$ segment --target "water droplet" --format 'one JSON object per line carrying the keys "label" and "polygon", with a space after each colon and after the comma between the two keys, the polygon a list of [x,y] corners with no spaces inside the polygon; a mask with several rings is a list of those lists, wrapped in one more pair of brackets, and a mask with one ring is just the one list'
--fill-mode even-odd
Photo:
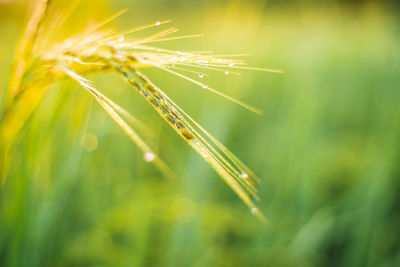
{"label": "water droplet", "polygon": [[160,21],[158,21],[154,24],[157,26],[159,26],[161,24]]}
{"label": "water droplet", "polygon": [[124,41],[124,35],[123,37],[122,35],[118,37],[118,41],[120,42]]}
{"label": "water droplet", "polygon": [[207,85],[203,84],[202,87],[203,88],[205,89],[209,87]]}
{"label": "water droplet", "polygon": [[256,214],[258,211],[258,209],[254,207],[254,208],[251,209],[251,212],[252,214]]}
{"label": "water droplet", "polygon": [[199,76],[199,78],[203,78],[204,76],[204,74],[200,73]]}
{"label": "water droplet", "polygon": [[175,64],[172,64],[171,67],[175,67]]}
{"label": "water droplet", "polygon": [[235,65],[233,63],[229,63],[229,66],[232,67]]}
{"label": "water droplet", "polygon": [[228,75],[229,73],[229,71],[225,71],[225,74]]}
{"label": "water droplet", "polygon": [[146,152],[148,153],[145,153],[144,158],[145,161],[150,162],[154,160],[155,158],[155,157],[154,153],[150,152]]}
{"label": "water droplet", "polygon": [[248,178],[248,174],[246,172],[242,172],[240,175],[240,177],[244,179]]}

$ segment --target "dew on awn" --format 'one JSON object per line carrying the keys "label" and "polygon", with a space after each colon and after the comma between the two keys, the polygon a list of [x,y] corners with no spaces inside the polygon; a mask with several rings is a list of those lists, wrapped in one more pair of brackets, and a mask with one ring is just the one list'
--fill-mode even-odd
{"label": "dew on awn", "polygon": [[244,179],[248,178],[248,174],[246,172],[242,172],[240,175],[240,177]]}
{"label": "dew on awn", "polygon": [[251,209],[251,212],[252,214],[256,214],[258,211],[258,209],[254,207],[254,208]]}
{"label": "dew on awn", "polygon": [[155,158],[155,157],[154,153],[150,152],[146,152],[148,153],[145,153],[144,158],[144,160],[148,162],[152,162]]}

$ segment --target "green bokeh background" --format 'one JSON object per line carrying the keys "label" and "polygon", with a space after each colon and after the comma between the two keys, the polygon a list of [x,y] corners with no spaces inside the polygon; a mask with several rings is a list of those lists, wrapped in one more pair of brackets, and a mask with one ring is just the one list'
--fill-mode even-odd
{"label": "green bokeh background", "polygon": [[[261,177],[259,206],[271,221],[268,225],[261,224],[240,200],[200,157],[185,144],[139,95],[127,86],[118,75],[108,74],[91,76],[98,89],[130,111],[153,129],[154,135],[145,137],[179,178],[172,180],[163,177],[152,164],[144,162],[139,150],[86,92],[70,81],[50,87],[39,108],[26,125],[16,149],[14,165],[6,182],[0,189],[0,266],[383,266],[400,266],[400,180],[400,34],[398,5],[389,1],[144,1],[83,1],[66,25],[55,38],[83,29],[91,21],[105,17],[128,6],[131,10],[108,27],[121,30],[163,19],[173,19],[172,25],[181,29],[181,34],[206,33],[205,38],[175,41],[158,45],[177,50],[213,50],[216,54],[250,53],[245,59],[253,66],[283,69],[285,74],[245,71],[239,77],[212,72],[204,80],[213,87],[261,108],[265,114],[258,116],[167,73],[151,69],[143,71],[174,100],[248,165]],[[6,88],[16,43],[24,25],[27,3],[23,1],[0,1],[0,93]],[[60,13],[66,8],[59,0],[53,9]],[[94,138],[98,140],[96,149],[89,151]]]}

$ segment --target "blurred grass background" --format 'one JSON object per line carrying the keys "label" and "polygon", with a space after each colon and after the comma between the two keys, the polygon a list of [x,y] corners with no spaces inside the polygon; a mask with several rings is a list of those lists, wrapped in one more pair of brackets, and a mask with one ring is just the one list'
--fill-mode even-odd
{"label": "blurred grass background", "polygon": [[[265,114],[258,116],[169,74],[154,70],[145,71],[155,83],[254,170],[262,179],[259,205],[272,222],[267,226],[262,225],[219,177],[153,111],[144,100],[113,74],[93,76],[98,88],[154,129],[150,142],[180,178],[174,181],[164,178],[153,165],[144,162],[142,154],[86,93],[72,82],[58,84],[50,88],[37,111],[26,126],[17,148],[14,166],[5,184],[0,189],[0,266],[400,266],[399,240],[400,146],[400,91],[399,10],[395,1],[224,1],[142,1],[83,0],[62,32],[73,33],[93,20],[102,18],[130,6],[129,12],[111,25],[119,30],[164,19],[173,19],[173,25],[181,29],[181,34],[206,33],[205,38],[167,43],[161,46],[180,50],[213,50],[216,54],[251,53],[246,59],[253,66],[283,69],[284,75],[249,71],[238,77],[214,73],[206,78],[212,86],[261,108]],[[25,21],[27,1],[0,1],[0,87],[3,94],[7,85],[15,46]],[[56,2],[56,10],[63,11],[64,5]]]}

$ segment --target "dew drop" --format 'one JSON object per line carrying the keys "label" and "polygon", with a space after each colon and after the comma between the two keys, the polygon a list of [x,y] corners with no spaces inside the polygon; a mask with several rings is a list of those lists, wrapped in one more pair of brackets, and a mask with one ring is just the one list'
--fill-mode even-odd
{"label": "dew drop", "polygon": [[242,172],[240,175],[240,177],[244,179],[248,178],[248,174],[246,172]]}
{"label": "dew drop", "polygon": [[208,154],[204,151],[201,152],[201,153],[204,158],[207,158],[208,156]]}
{"label": "dew drop", "polygon": [[203,84],[202,87],[203,88],[205,89],[209,87],[207,85]]}
{"label": "dew drop", "polygon": [[254,207],[254,208],[251,209],[251,212],[252,214],[256,214],[258,211],[258,209]]}
{"label": "dew drop", "polygon": [[123,37],[122,35],[118,37],[118,41],[120,42],[124,41],[124,35]]}
{"label": "dew drop", "polygon": [[147,152],[146,154],[145,152],[144,159],[145,161],[150,162],[154,160],[155,159],[155,155],[153,153],[149,152]]}
{"label": "dew drop", "polygon": [[158,21],[154,24],[157,26],[159,26],[161,24],[160,21]]}
{"label": "dew drop", "polygon": [[225,71],[225,74],[228,75],[229,73],[229,71]]}
{"label": "dew drop", "polygon": [[229,66],[232,67],[235,65],[233,63],[229,63]]}
{"label": "dew drop", "polygon": [[199,76],[199,78],[203,78],[204,76],[204,74],[200,73]]}

